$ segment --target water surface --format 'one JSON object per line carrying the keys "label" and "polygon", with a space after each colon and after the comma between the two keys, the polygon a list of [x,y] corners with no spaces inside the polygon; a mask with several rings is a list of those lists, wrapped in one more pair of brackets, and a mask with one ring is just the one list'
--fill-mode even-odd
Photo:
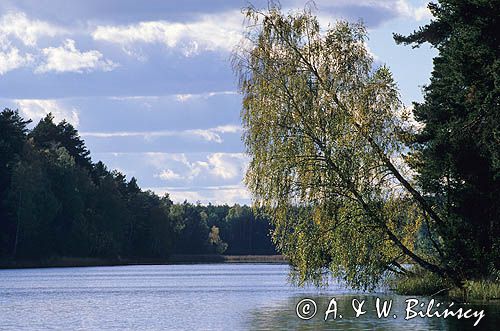
{"label": "water surface", "polygon": [[[385,293],[366,294],[354,292],[337,283],[323,289],[293,287],[287,282],[288,266],[276,264],[193,264],[189,265],[133,266],[0,270],[0,330],[231,330],[405,330],[495,330],[500,323],[498,306],[484,306],[475,308],[485,309],[486,316],[476,328],[472,327],[474,320],[415,318],[405,322],[403,314],[406,297]],[[317,314],[311,320],[301,320],[296,315],[296,304],[305,297],[317,302]],[[378,319],[373,311],[376,297],[393,301],[393,311],[401,316]],[[338,309],[344,318],[322,320],[330,300],[335,297],[338,303]],[[366,314],[354,319],[351,303],[354,298],[365,301]]]}

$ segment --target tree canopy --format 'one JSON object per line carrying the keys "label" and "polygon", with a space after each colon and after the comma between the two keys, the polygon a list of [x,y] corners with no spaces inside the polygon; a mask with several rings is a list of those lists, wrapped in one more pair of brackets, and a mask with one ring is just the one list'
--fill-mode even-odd
{"label": "tree canopy", "polygon": [[404,273],[408,271],[399,262],[409,261],[459,284],[462,275],[457,264],[453,264],[442,243],[454,236],[452,222],[433,200],[422,193],[407,162],[407,143],[417,131],[408,120],[408,110],[401,105],[397,88],[390,71],[386,66],[376,67],[366,47],[366,28],[360,23],[338,22],[322,31],[316,18],[308,8],[298,12],[282,13],[278,5],[271,5],[266,12],[252,7],[246,8],[247,32],[241,46],[233,55],[233,64],[243,96],[242,121],[244,129],[244,142],[252,159],[245,180],[254,197],[256,205],[264,207],[272,214],[275,227],[274,237],[279,249],[287,255],[296,269],[299,282],[321,280],[325,267],[355,287],[372,287],[387,270]]}
{"label": "tree canopy", "polygon": [[416,47],[427,41],[440,52],[434,59],[434,66],[429,86],[424,87],[424,102],[414,104],[415,118],[423,124],[422,130],[414,135],[409,147],[413,150],[412,165],[417,173],[418,182],[426,194],[449,220],[444,242],[444,254],[449,263],[462,273],[464,277],[484,277],[500,268],[500,91],[499,30],[500,2],[488,0],[443,0],[429,6],[435,18],[431,22],[408,36],[394,35],[398,43],[410,44]]}
{"label": "tree canopy", "polygon": [[142,191],[134,177],[129,180],[119,171],[109,170],[103,162],[92,163],[90,152],[74,127],[66,121],[55,123],[52,114],[47,115],[31,131],[27,126],[30,121],[24,121],[17,111],[6,109],[0,113],[0,260],[21,260],[25,259],[40,260],[56,257],[145,258],[166,258],[172,254],[274,254],[275,250],[269,237],[270,227],[267,217],[253,212],[249,206],[206,206],[185,202],[181,204],[174,203],[167,195],[160,197],[151,191]]}

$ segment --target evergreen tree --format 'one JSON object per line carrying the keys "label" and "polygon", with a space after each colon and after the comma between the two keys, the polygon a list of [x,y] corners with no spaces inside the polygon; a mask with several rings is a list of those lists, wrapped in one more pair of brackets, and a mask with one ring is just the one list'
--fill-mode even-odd
{"label": "evergreen tree", "polygon": [[[247,228],[238,236],[231,235],[231,231],[238,231],[237,221],[227,217],[229,206],[204,206],[187,203],[174,204],[167,194],[161,198],[151,191],[142,191],[134,177],[128,180],[124,174],[116,170],[110,171],[103,162],[91,163],[88,150],[75,129],[65,121],[56,124],[51,113],[42,119],[30,133],[26,126],[29,122],[22,119],[16,111],[5,109],[0,116],[0,257],[15,259],[44,259],[53,257],[166,258],[174,251],[181,254],[191,254],[222,253],[228,245],[220,238],[231,237],[236,238],[232,243],[235,248],[248,247],[247,242],[253,240],[254,233]],[[245,206],[246,215],[251,217],[251,210]],[[212,246],[208,239],[212,232]],[[251,252],[241,249],[242,254]]]}
{"label": "evergreen tree", "polygon": [[8,207],[6,204],[7,193],[11,184],[12,174],[12,170],[19,158],[26,140],[28,130],[27,126],[30,122],[21,118],[17,110],[16,111],[5,108],[0,114],[0,230],[0,256],[10,254],[11,240],[15,231],[15,223],[10,221],[8,213]]}
{"label": "evergreen tree", "polygon": [[48,165],[46,155],[35,148],[34,143],[30,140],[24,146],[21,160],[14,165],[11,184],[6,202],[9,210],[9,221],[15,225],[15,231],[11,239],[12,258],[27,258],[50,257],[56,254],[56,232],[52,230],[57,226],[56,222],[57,216],[61,209],[61,204],[54,193],[50,175],[47,170]]}
{"label": "evergreen tree", "polygon": [[435,58],[430,84],[424,88],[424,103],[414,103],[414,113],[417,120],[424,124],[423,128],[415,134],[410,146],[416,149],[412,156],[412,163],[417,172],[420,185],[440,208],[447,221],[447,231],[441,231],[442,240],[445,244],[444,255],[450,265],[465,277],[478,277],[500,268],[500,87],[499,33],[500,2],[496,0],[442,0],[437,4],[428,5],[434,16],[431,22],[408,36],[394,35],[397,43],[412,44],[415,48],[427,41],[440,52]]}
{"label": "evergreen tree", "polygon": [[36,144],[41,148],[49,148],[55,146],[60,147],[64,147],[73,158],[78,165],[90,170],[92,166],[90,158],[90,153],[86,147],[83,140],[79,137],[78,132],[72,125],[64,120],[57,124],[54,123],[54,117],[50,112],[40,121],[30,134],[33,138]]}

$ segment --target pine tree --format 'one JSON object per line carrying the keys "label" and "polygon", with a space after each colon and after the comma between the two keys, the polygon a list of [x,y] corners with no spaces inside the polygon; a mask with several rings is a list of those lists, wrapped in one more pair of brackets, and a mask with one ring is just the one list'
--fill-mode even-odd
{"label": "pine tree", "polygon": [[500,81],[499,34],[500,1],[482,0],[443,0],[438,3],[428,5],[435,18],[428,24],[408,36],[395,35],[395,42],[417,46],[427,41],[440,52],[435,58],[430,84],[424,88],[424,103],[414,103],[415,118],[426,126],[414,136],[412,144],[416,151],[412,155],[413,166],[417,170],[419,183],[427,193],[440,207],[451,229],[445,233],[443,238],[447,248],[445,252],[450,263],[463,272],[465,277],[483,276],[500,267],[500,146],[500,108],[499,85]]}

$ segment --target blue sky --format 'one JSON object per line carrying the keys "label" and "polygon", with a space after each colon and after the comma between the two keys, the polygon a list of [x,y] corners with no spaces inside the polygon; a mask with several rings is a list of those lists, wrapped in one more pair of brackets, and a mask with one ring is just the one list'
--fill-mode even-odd
{"label": "blue sky", "polygon": [[[201,0],[165,1],[94,0],[76,1],[54,0],[13,1],[5,0],[0,3],[0,99],[2,107],[17,108],[26,117],[36,122],[48,112],[52,112],[57,120],[66,119],[77,128],[91,151],[93,161],[103,160],[111,169],[119,169],[130,178],[135,175],[141,187],[161,194],[168,192],[173,200],[207,203],[250,203],[250,196],[241,181],[248,161],[241,139],[240,119],[241,97],[236,90],[236,81],[229,64],[230,52],[241,36],[243,17],[240,10],[248,1],[205,1]],[[397,80],[403,102],[407,105],[422,100],[421,87],[428,83],[435,51],[426,46],[416,49],[395,45],[391,33],[408,33],[429,21],[430,15],[426,8],[426,1],[416,0],[316,0],[317,13],[321,23],[333,22],[337,19],[364,20],[371,36],[367,44],[378,64],[387,63]],[[306,1],[290,0],[281,2],[284,10],[303,8]],[[265,5],[265,1],[252,1],[257,7]]]}

